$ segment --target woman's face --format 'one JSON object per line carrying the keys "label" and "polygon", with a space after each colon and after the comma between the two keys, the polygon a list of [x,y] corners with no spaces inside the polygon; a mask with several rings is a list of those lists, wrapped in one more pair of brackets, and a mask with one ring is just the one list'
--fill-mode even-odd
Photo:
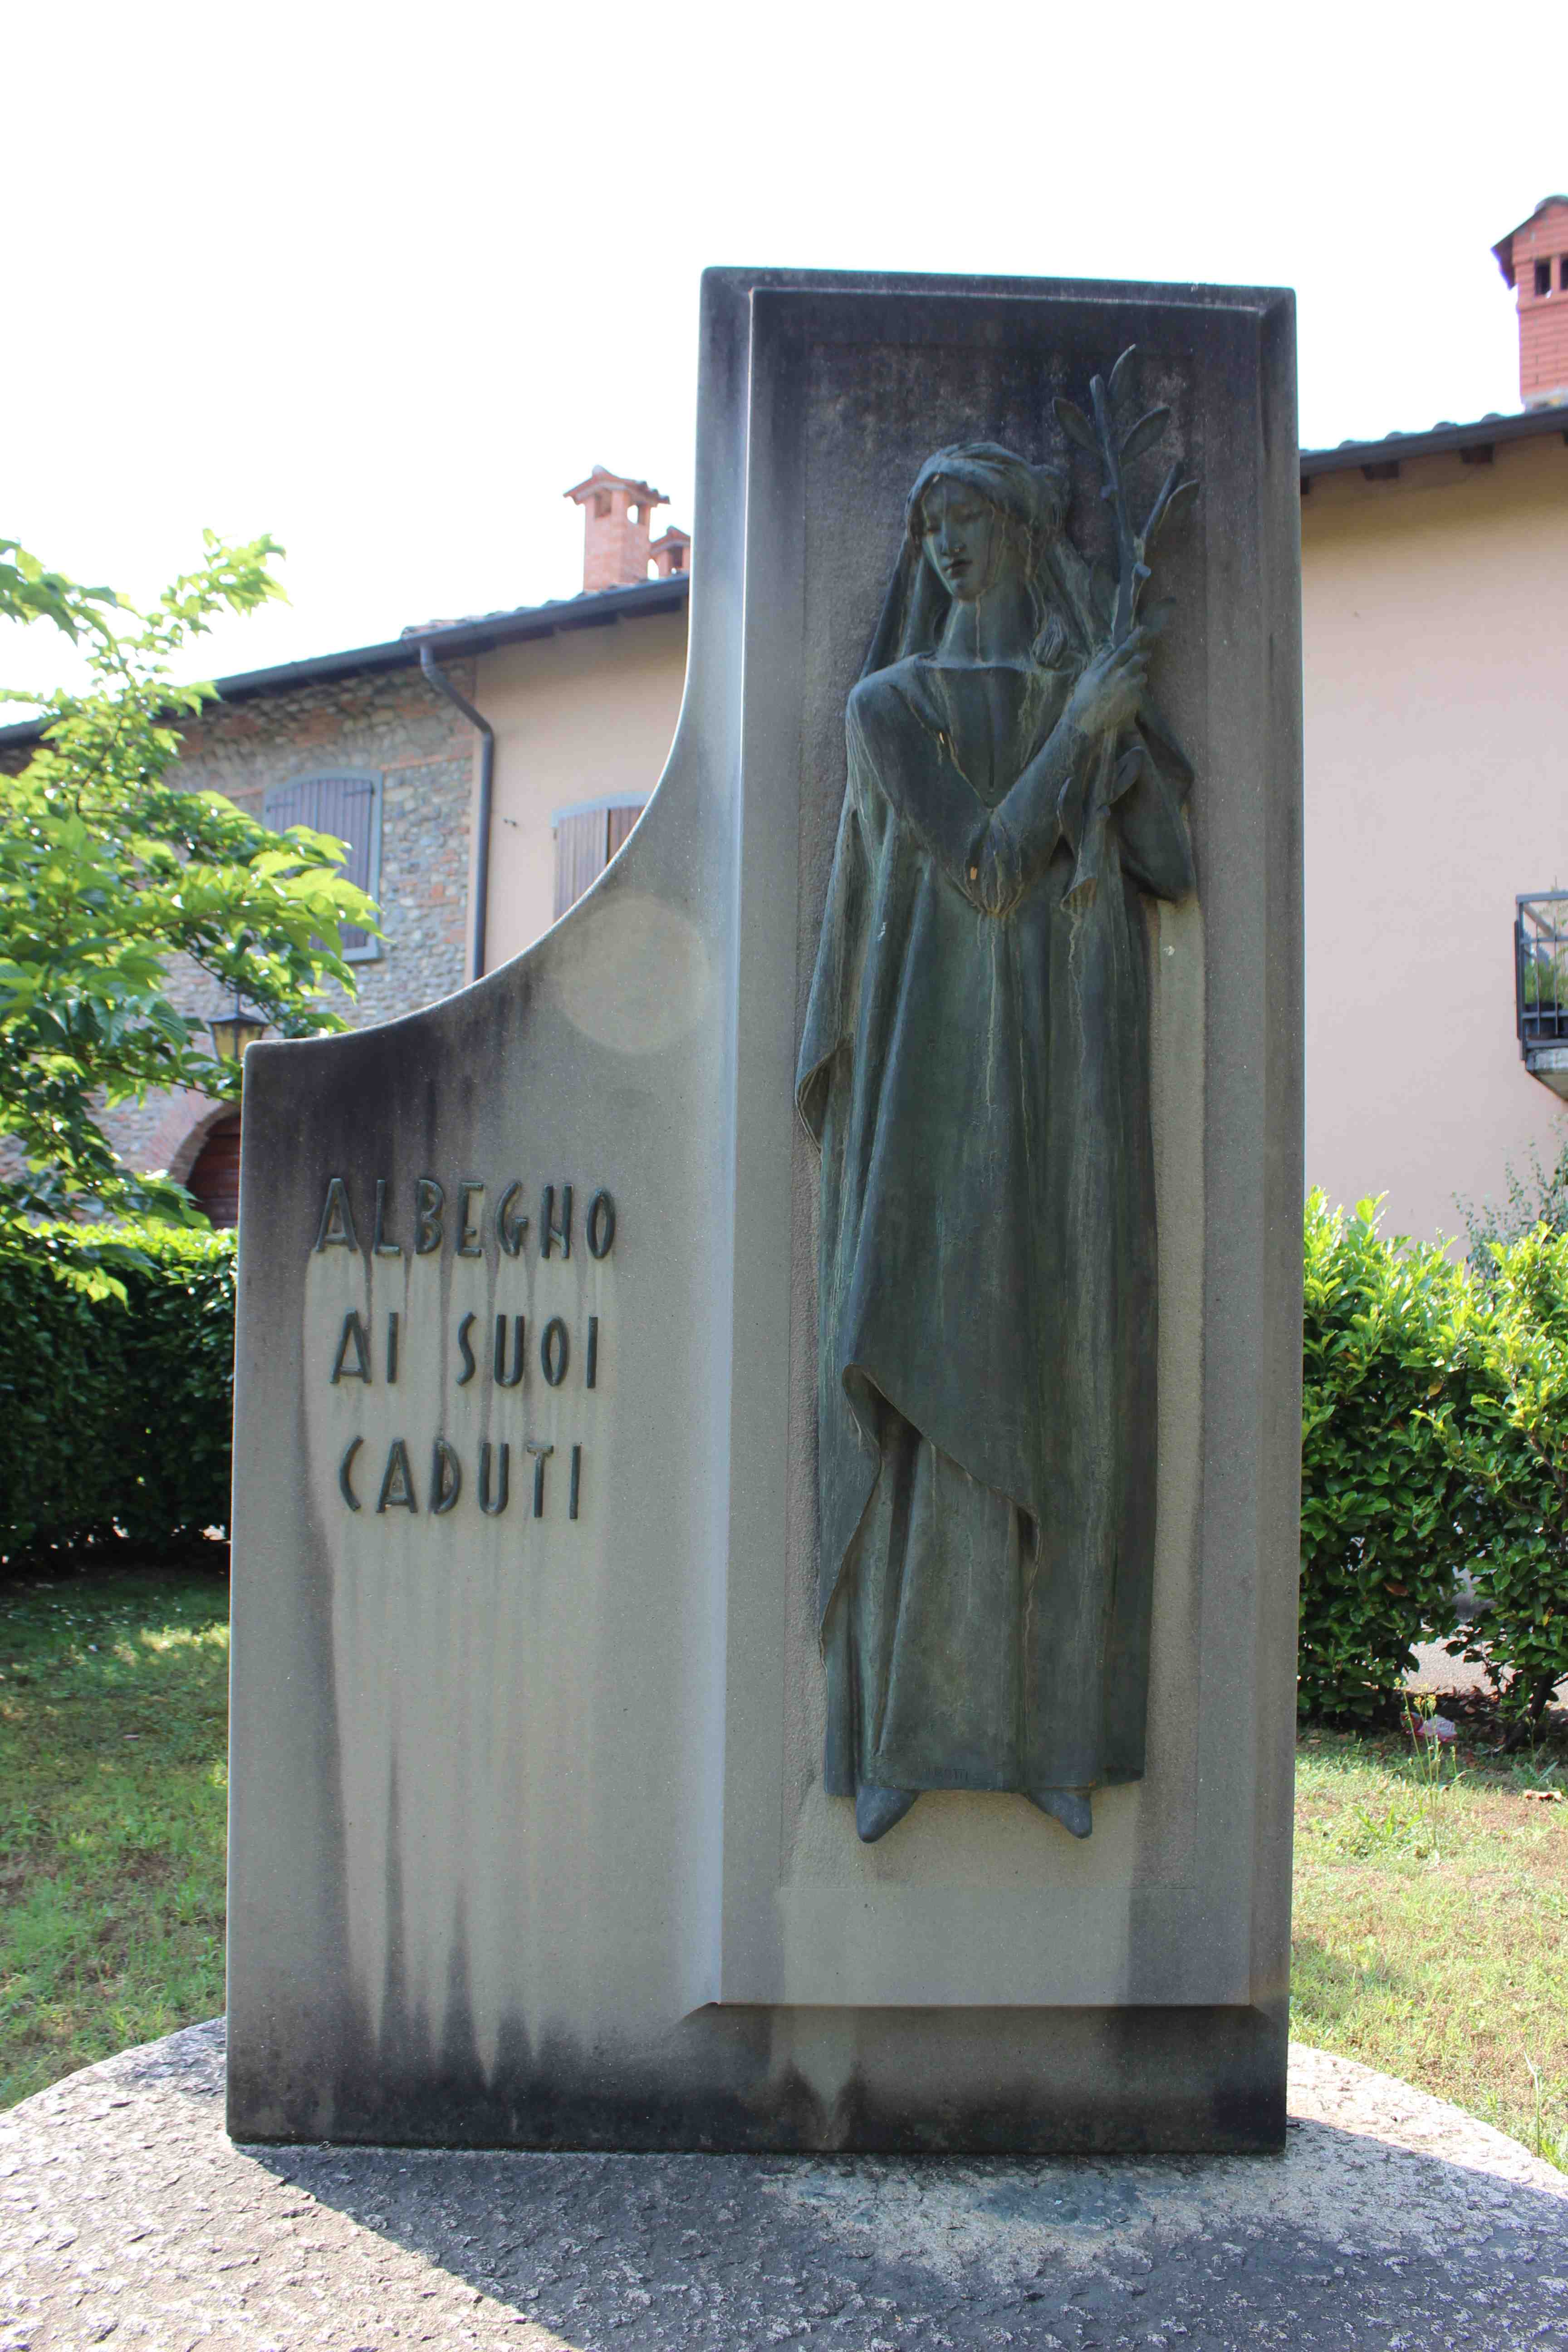
{"label": "woman's face", "polygon": [[939,476],[926,490],[921,502],[922,551],[951,594],[964,602],[977,600],[1017,562],[1012,537],[1002,513],[985,499],[962,482]]}

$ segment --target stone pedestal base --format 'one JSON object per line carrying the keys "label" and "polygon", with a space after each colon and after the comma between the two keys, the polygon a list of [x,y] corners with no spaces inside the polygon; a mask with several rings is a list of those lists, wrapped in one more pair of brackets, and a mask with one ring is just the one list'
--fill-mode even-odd
{"label": "stone pedestal base", "polygon": [[119,2342],[302,2347],[320,2352],[420,2345],[550,2352],[622,2340],[651,2352],[702,2344],[718,2352],[820,2338],[850,2352],[931,2341],[956,2347],[1170,2343],[1380,2352],[1400,2343],[1461,2352],[1513,2352],[1560,2329],[1568,2179],[1460,2111],[1345,2061],[1298,2048],[1290,2059],[1290,2128],[1282,2158],[991,2161],[566,2156],[236,2147],[222,2133],[222,2024],[201,2027],[82,2072],[0,2117],[0,2349]]}

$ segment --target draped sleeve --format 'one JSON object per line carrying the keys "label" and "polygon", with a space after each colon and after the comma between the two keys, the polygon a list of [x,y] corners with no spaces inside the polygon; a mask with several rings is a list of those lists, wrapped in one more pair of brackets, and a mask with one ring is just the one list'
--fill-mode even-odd
{"label": "draped sleeve", "polygon": [[1032,799],[1040,804],[1030,816],[1018,807],[1016,793],[1004,807],[989,808],[980,802],[958,767],[921,684],[917,665],[901,664],[892,672],[863,680],[850,698],[847,724],[851,768],[879,779],[890,806],[910,828],[954,888],[983,914],[994,917],[1009,912],[1048,860],[1062,835],[1057,803],[1066,770],[1048,761]]}
{"label": "draped sleeve", "polygon": [[826,897],[824,919],[797,1066],[796,1099],[801,1117],[820,1149],[834,1063],[838,1053],[851,1049],[858,976],[864,950],[864,927],[868,873],[860,765],[863,753],[851,730],[849,770]]}
{"label": "draped sleeve", "polygon": [[1117,825],[1122,866],[1138,884],[1157,896],[1173,901],[1182,898],[1194,885],[1191,844],[1182,805],[1192,780],[1191,765],[1157,720],[1144,719],[1140,726],[1145,754],[1137,780],[1117,805]]}

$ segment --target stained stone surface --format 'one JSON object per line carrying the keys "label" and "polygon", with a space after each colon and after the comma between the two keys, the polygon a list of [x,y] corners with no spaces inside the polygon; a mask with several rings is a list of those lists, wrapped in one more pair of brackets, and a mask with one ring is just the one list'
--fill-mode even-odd
{"label": "stained stone surface", "polygon": [[[343,1037],[259,1043],[247,1059],[236,1409],[228,1994],[230,2123],[250,2143],[1020,2154],[1277,2149],[1284,2124],[1300,1438],[1300,1021],[1299,516],[1292,299],[1279,289],[734,271],[710,272],[702,305],[690,661],[678,740],[643,821],[595,887],[528,953],[425,1013]],[[1149,913],[1151,1150],[1161,1270],[1145,1774],[1095,1797],[1092,1837],[1076,1839],[1016,1792],[935,1788],[875,1847],[823,1773],[828,1693],[816,1624],[816,1151],[795,1111],[795,1078],[846,776],[845,713],[900,546],[906,492],[932,449],[993,437],[1033,464],[1069,458],[1055,408],[1129,346],[1202,498],[1160,548],[1159,585],[1176,600],[1150,685],[1193,766],[1194,891]],[[1100,482],[1085,452],[1073,470],[1072,542],[1094,551]]]}
{"label": "stained stone surface", "polygon": [[234,2146],[222,2130],[223,2022],[218,2020],[85,2070],[0,2117],[0,2352],[63,2352],[78,2347],[250,2347],[250,2352],[379,2352],[418,2344],[595,2352],[616,2344],[740,2352],[795,2340],[870,2352],[979,2347],[1338,2347],[1338,2352],[1516,2352],[1521,2346],[1568,2344],[1568,2179],[1459,2111],[1351,2063],[1297,2046],[1290,2071],[1291,2128],[1284,2158],[984,2160],[660,2155],[632,2157]]}

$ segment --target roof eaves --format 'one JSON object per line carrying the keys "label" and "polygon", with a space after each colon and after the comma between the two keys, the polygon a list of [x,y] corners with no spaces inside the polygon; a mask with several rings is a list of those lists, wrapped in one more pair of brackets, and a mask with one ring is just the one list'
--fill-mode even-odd
{"label": "roof eaves", "polygon": [[409,633],[399,642],[418,658],[418,648],[425,644],[453,658],[486,651],[503,644],[522,641],[581,628],[608,626],[623,619],[646,617],[679,609],[689,593],[689,575],[683,574],[549,601],[541,605],[476,615]]}
{"label": "roof eaves", "polygon": [[[395,640],[216,679],[219,700],[233,703],[363,673],[417,667],[424,645],[446,658],[464,658],[510,644],[679,610],[689,595],[690,574],[680,572],[658,580],[458,619],[405,632]],[[1555,431],[1568,443],[1568,405],[1488,415],[1466,424],[1442,424],[1424,433],[1393,433],[1375,440],[1344,442],[1334,447],[1300,451],[1300,474],[1303,487],[1321,475],[1363,468],[1370,478],[1384,478],[1406,460],[1530,438]],[[0,728],[0,748],[37,741],[45,723],[33,719]]]}
{"label": "roof eaves", "polygon": [[[446,622],[405,633],[394,640],[216,679],[219,700],[231,704],[358,675],[419,667],[421,646],[427,646],[441,658],[461,659],[508,644],[545,637],[579,628],[612,626],[620,621],[676,612],[685,604],[689,592],[689,575],[683,573],[663,579]],[[37,718],[0,728],[0,748],[37,741],[47,722]]]}
{"label": "roof eaves", "polygon": [[589,476],[562,493],[564,498],[581,503],[589,493],[605,488],[621,488],[649,503],[662,505],[670,503],[668,497],[644,479],[621,476],[596,465]]}
{"label": "roof eaves", "polygon": [[1495,414],[1464,424],[1445,423],[1421,433],[1394,433],[1375,440],[1345,442],[1333,448],[1301,450],[1300,461],[1300,478],[1304,484],[1322,474],[1373,468],[1397,467],[1406,460],[1531,438],[1555,430],[1568,441],[1568,407],[1547,407],[1511,414]]}
{"label": "roof eaves", "polygon": [[1491,249],[1506,283],[1510,289],[1516,285],[1516,274],[1512,256],[1512,240],[1554,205],[1568,206],[1568,194],[1558,192],[1544,196],[1529,215],[1495,244]]}

